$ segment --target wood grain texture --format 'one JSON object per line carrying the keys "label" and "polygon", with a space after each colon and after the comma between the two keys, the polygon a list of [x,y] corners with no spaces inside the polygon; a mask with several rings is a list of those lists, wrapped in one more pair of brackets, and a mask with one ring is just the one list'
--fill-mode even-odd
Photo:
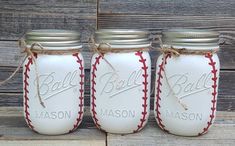
{"label": "wood grain texture", "polygon": [[168,15],[189,15],[193,16],[198,15],[204,16],[202,15],[211,16],[235,16],[234,12],[235,10],[235,1],[233,0],[216,0],[218,1],[204,0],[197,1],[189,0],[179,0],[175,1],[169,0],[161,1],[163,0],[137,0],[139,1],[131,0],[100,0],[99,3],[99,13],[121,13],[121,14],[125,13],[138,14],[147,14]]}
{"label": "wood grain texture", "polygon": [[86,146],[105,146],[106,134],[96,129],[89,112],[89,107],[85,107],[85,111],[83,121],[78,130],[72,133],[64,135],[55,136],[51,136],[41,135],[34,132],[30,130],[27,126],[23,117],[22,107],[1,107],[0,110],[0,144],[6,146],[25,146],[38,145],[47,146],[55,144],[61,146],[73,146],[77,145]]}
{"label": "wood grain texture", "polygon": [[[0,120],[1,126],[4,125],[8,125],[8,127],[27,127],[27,125],[24,119],[23,114],[23,107],[14,107],[10,106],[12,107],[0,107]],[[93,122],[90,112],[90,108],[87,106],[85,106],[84,109],[84,115],[83,120],[80,126],[78,126],[82,129],[90,129],[88,128],[94,129],[96,128],[94,123]],[[1,136],[0,138],[1,140]]]}
{"label": "wood grain texture", "polygon": [[206,16],[168,16],[170,15],[162,16],[150,14],[146,15],[135,14],[137,15],[131,14],[120,14],[104,13],[100,13],[98,19],[98,28],[139,28],[146,29],[150,30],[153,35],[158,34],[160,34],[161,30],[165,29],[174,28],[190,28],[207,29],[216,31],[220,32],[220,43],[226,42],[224,43],[229,45],[234,44],[235,40],[235,28],[234,30],[235,22],[235,17],[228,17]]}
{"label": "wood grain texture", "polygon": [[165,133],[159,128],[158,127],[153,114],[152,112],[150,115],[149,121],[147,125],[143,130],[138,133],[134,134],[124,135],[108,134],[107,137],[107,144],[110,146],[133,146],[131,145],[140,146],[153,146],[157,145],[166,146],[174,146],[178,145],[183,146],[199,146],[197,145],[204,146],[233,146],[235,142],[235,113],[233,112],[217,112],[217,115],[215,123],[208,133],[202,136],[198,137],[185,137],[177,136]]}
{"label": "wood grain texture", "polygon": [[[31,131],[26,125],[23,117],[22,108],[18,107],[0,107],[0,142],[5,146],[13,145],[11,146],[20,145],[41,145],[45,146],[54,144],[61,145],[89,145],[93,146],[105,145],[105,133],[101,132],[92,125],[88,125],[85,123],[93,123],[92,119],[87,106],[85,109],[84,119],[81,125],[78,130],[73,133],[65,135],[55,136],[46,136],[37,134]],[[148,124],[143,130],[138,133],[125,135],[107,134],[107,141],[106,145],[111,146],[130,146],[134,145],[137,146],[141,146],[146,145],[151,146],[159,144],[160,145],[200,145],[218,145],[225,145],[225,146],[234,144],[235,140],[235,112],[217,112],[215,124],[210,130],[208,134],[198,137],[181,137],[168,134],[160,130],[157,126],[157,124],[154,118],[153,112],[151,112]]]}
{"label": "wood grain texture", "polygon": [[51,29],[70,29],[79,31],[81,34],[81,38],[82,42],[86,42],[91,33],[95,30],[96,26],[96,14],[97,0],[81,0],[77,1],[73,0],[67,1],[55,0],[51,1],[43,0],[20,0],[22,1],[14,0],[0,0],[0,40],[17,40],[22,37],[25,32],[32,29],[46,29],[44,28]]}
{"label": "wood grain texture", "polygon": [[193,28],[208,29],[218,31],[221,33],[220,38],[220,43],[225,42],[225,44],[234,45],[235,41],[235,1],[231,0],[220,0],[216,1],[206,0],[197,1],[187,0],[168,1],[154,0],[139,0],[141,1],[129,0],[124,1],[120,0],[99,0],[98,19],[98,28],[140,28],[147,29],[151,31],[153,35],[160,33],[162,29],[177,28]]}

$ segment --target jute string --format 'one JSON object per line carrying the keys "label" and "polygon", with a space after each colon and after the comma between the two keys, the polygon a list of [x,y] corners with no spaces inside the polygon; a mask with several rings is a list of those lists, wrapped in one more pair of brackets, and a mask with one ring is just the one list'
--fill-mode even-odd
{"label": "jute string", "polygon": [[115,69],[112,65],[104,56],[106,53],[126,53],[140,51],[149,51],[149,48],[112,48],[110,44],[108,43],[106,43],[102,42],[97,45],[97,44],[94,39],[94,37],[91,37],[89,40],[89,44],[92,52],[97,53],[101,56],[102,56],[102,57],[107,64],[115,71]]}
{"label": "jute string", "polygon": [[9,77],[2,81],[0,81],[0,86],[8,82],[14,77],[17,72],[18,72],[25,61],[29,56],[31,57],[33,62],[35,66],[36,83],[37,93],[38,98],[41,105],[41,106],[45,108],[46,107],[42,99],[40,92],[39,74],[38,70],[38,66],[35,58],[34,53],[38,54],[53,55],[64,55],[69,54],[78,53],[81,51],[78,49],[73,49],[55,50],[50,50],[46,49],[39,43],[34,43],[29,46],[31,47],[27,47],[27,45],[24,39],[20,39],[19,42],[19,46],[22,50],[21,54],[25,54],[23,58],[20,62],[15,70]]}
{"label": "jute string", "polygon": [[187,104],[183,103],[180,98],[178,98],[171,86],[167,77],[166,72],[166,58],[168,54],[169,54],[174,57],[178,57],[182,55],[206,55],[208,53],[213,54],[219,51],[219,49],[207,50],[191,50],[184,48],[174,48],[173,46],[167,47],[163,46],[163,44],[160,36],[158,36],[157,39],[159,39],[160,47],[158,50],[163,54],[163,70],[164,76],[166,80],[167,86],[169,87],[170,91],[176,99],[180,105],[185,109],[183,110],[188,110],[188,108]]}

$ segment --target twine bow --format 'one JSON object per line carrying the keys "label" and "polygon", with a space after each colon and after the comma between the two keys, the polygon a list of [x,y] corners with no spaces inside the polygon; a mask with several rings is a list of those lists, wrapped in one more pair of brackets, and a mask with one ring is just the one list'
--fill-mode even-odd
{"label": "twine bow", "polygon": [[191,50],[184,48],[175,48],[172,46],[168,46],[170,47],[163,46],[163,44],[160,36],[157,36],[157,40],[158,39],[160,44],[160,48],[158,49],[161,53],[162,51],[163,57],[163,69],[165,70],[163,70],[167,85],[169,88],[174,97],[177,99],[178,103],[182,106],[184,110],[188,110],[188,108],[187,104],[183,103],[177,96],[173,90],[170,84],[166,74],[165,63],[166,65],[166,57],[169,53],[172,56],[179,57],[181,55],[204,55],[208,53],[214,54],[215,53],[219,51],[219,49],[207,50]]}
{"label": "twine bow", "polygon": [[16,73],[18,72],[25,61],[29,56],[31,57],[33,62],[35,65],[35,67],[36,81],[37,95],[41,106],[44,108],[46,107],[42,99],[40,92],[40,86],[39,79],[38,66],[35,58],[34,53],[40,54],[55,55],[73,54],[74,53],[80,52],[80,50],[78,49],[74,49],[56,50],[48,50],[44,48],[41,44],[36,42],[31,44],[29,48],[24,40],[25,39],[20,39],[19,42],[19,46],[22,50],[21,53],[25,54],[22,60],[18,65],[14,72],[6,79],[0,82],[0,86],[6,83],[15,76]]}

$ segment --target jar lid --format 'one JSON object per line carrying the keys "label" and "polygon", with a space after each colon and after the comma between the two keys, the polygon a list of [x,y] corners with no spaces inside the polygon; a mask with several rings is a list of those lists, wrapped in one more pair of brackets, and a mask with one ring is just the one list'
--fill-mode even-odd
{"label": "jar lid", "polygon": [[25,38],[26,44],[30,46],[31,45],[34,43],[38,43],[44,47],[48,49],[70,49],[81,48],[80,37],[79,33],[75,31],[68,30],[52,29],[40,29],[36,30],[33,30],[26,33]]}
{"label": "jar lid", "polygon": [[112,47],[110,48],[138,48],[149,47],[150,45],[149,32],[145,30],[137,29],[100,29],[96,31],[94,37],[96,45],[98,45],[101,43],[106,43]]}
{"label": "jar lid", "polygon": [[171,29],[163,31],[163,34],[162,39],[163,45],[171,46],[177,48],[200,48],[204,49],[209,48],[213,48],[218,47],[219,35],[219,33],[214,31],[197,29]]}

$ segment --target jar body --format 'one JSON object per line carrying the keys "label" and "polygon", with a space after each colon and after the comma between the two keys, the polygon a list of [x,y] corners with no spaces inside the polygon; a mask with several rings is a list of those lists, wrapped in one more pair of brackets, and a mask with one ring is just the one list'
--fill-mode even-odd
{"label": "jar body", "polygon": [[[42,134],[53,135],[62,134],[66,133],[71,132],[76,129],[79,125],[81,123],[84,111],[83,107],[84,103],[83,97],[84,91],[84,63],[82,55],[80,53],[76,53],[68,55],[44,55],[34,53],[35,58],[35,62],[34,62],[31,56],[28,57],[24,63],[23,70],[23,77],[24,109],[24,116],[27,123],[30,128],[35,131]],[[37,92],[37,78],[39,79],[39,91],[43,101],[45,105],[45,108],[40,104]],[[36,61],[36,66],[38,74],[36,76],[35,63]]]}
{"label": "jar body", "polygon": [[97,53],[93,55],[91,63],[91,103],[90,108],[93,120],[97,127],[107,132],[114,133],[119,133],[121,134],[137,132],[142,129],[147,122],[149,114],[150,106],[150,88],[151,68],[151,64],[150,57],[148,52],[136,51],[138,52],[120,53],[108,53],[104,55],[105,59],[111,64],[111,66],[104,60],[102,56],[98,55]]}
{"label": "jar body", "polygon": [[[156,119],[158,124],[160,128],[170,133],[178,135],[187,136],[195,136],[205,134],[211,126],[215,118],[216,112],[216,105],[218,90],[219,75],[220,65],[219,60],[217,54],[208,53],[204,55],[181,55],[177,57],[169,55],[169,54],[165,56],[165,62],[162,54],[158,59],[156,69],[156,78],[154,110]],[[181,106],[178,100],[182,103],[187,106],[188,109],[186,110]]]}

